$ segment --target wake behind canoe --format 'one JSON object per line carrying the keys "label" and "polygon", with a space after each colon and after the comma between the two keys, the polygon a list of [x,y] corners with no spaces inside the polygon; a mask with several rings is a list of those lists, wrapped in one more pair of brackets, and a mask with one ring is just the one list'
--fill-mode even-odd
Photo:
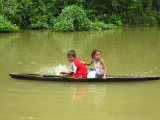
{"label": "wake behind canoe", "polygon": [[68,77],[53,75],[45,75],[33,74],[17,73],[9,73],[9,76],[13,77],[11,78],[19,79],[34,80],[49,81],[59,81],[74,82],[107,82],[122,81],[142,81],[155,80],[159,80],[160,78],[160,76],[107,76],[107,78],[106,79],[98,78],[76,78]]}

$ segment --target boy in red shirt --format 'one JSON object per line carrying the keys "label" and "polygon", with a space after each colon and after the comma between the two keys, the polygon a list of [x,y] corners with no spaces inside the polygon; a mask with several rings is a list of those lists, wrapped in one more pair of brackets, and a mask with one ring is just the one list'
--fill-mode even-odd
{"label": "boy in red shirt", "polygon": [[74,75],[71,77],[76,78],[87,78],[87,74],[88,74],[86,66],[82,64],[80,59],[77,57],[76,56],[76,52],[74,50],[70,50],[69,52],[68,50],[67,56],[69,61],[72,62],[71,65],[71,72],[66,72],[62,71],[61,74]]}

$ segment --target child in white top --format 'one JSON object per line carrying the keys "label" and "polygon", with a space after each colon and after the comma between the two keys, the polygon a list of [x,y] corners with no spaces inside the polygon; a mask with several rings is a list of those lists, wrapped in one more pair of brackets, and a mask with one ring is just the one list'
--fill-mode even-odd
{"label": "child in white top", "polygon": [[106,69],[103,59],[101,57],[101,51],[97,49],[95,49],[92,53],[91,57],[92,55],[92,59],[90,63],[82,62],[83,64],[89,66],[93,63],[95,64],[95,68],[91,67],[90,70],[92,71],[96,71],[96,78],[103,77],[101,78],[106,79]]}

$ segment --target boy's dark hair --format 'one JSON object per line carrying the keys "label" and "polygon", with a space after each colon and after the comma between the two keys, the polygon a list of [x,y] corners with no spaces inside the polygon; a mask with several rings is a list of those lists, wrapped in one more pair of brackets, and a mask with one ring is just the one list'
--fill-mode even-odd
{"label": "boy's dark hair", "polygon": [[91,55],[92,58],[94,58],[94,55],[98,52],[102,53],[101,52],[101,51],[97,49],[93,50],[93,51]]}
{"label": "boy's dark hair", "polygon": [[76,52],[74,50],[70,50],[69,52],[68,50],[67,56],[72,55],[70,56],[76,57]]}

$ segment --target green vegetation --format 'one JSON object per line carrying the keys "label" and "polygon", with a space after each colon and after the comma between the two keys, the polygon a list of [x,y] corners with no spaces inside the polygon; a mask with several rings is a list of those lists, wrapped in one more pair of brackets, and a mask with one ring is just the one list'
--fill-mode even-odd
{"label": "green vegetation", "polygon": [[2,31],[3,33],[3,31],[7,32],[11,31],[15,31],[19,30],[19,27],[15,24],[13,24],[3,16],[1,14],[0,16],[0,31]]}
{"label": "green vegetation", "polygon": [[64,9],[57,19],[54,26],[54,29],[60,31],[71,31],[78,30],[76,31],[88,30],[92,28],[92,23],[87,17],[84,11],[85,10],[83,10],[79,7],[75,5],[71,5],[73,6],[69,6]]}
{"label": "green vegetation", "polygon": [[0,0],[0,32],[16,31],[20,29],[53,29],[57,31],[72,31],[79,30],[77,31],[86,30],[90,30],[92,29],[97,30],[101,30],[109,28],[113,28],[115,25],[122,26],[151,26],[155,25],[160,24],[160,4],[159,0],[66,0],[10,0]]}

